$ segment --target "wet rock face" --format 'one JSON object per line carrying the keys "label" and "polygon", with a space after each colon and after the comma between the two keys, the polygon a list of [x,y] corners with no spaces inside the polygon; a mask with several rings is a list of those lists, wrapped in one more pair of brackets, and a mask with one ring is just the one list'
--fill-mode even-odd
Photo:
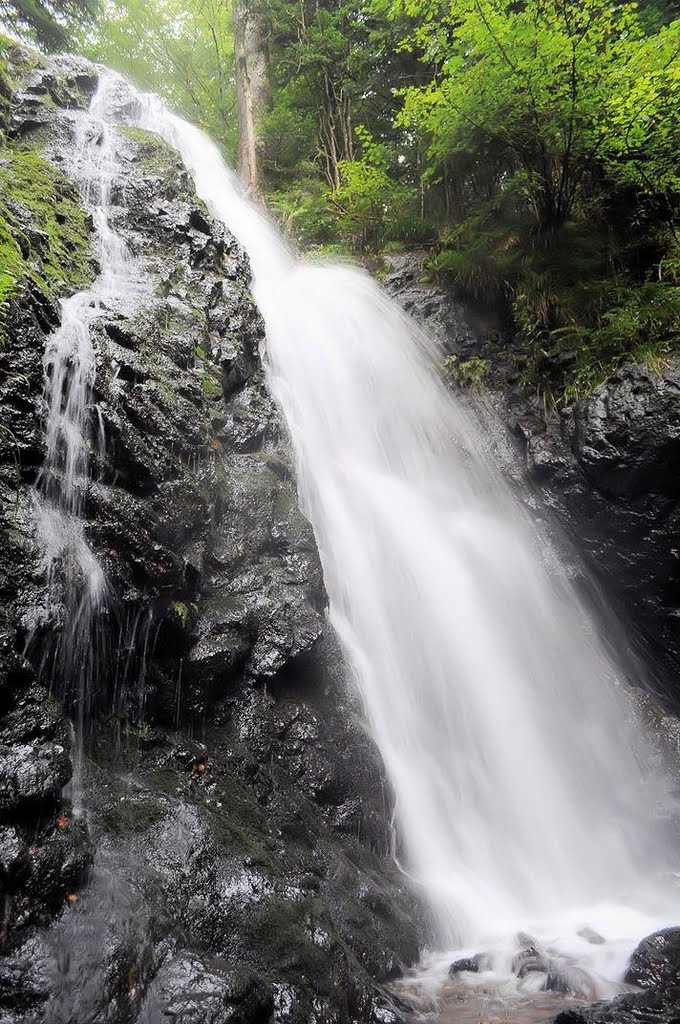
{"label": "wet rock face", "polygon": [[[91,327],[97,367],[91,406],[91,480],[85,499],[85,534],[107,576],[109,597],[93,626],[88,728],[79,789],[88,819],[76,818],[62,788],[73,775],[73,737],[64,709],[76,716],[83,696],[53,668],[69,606],[47,596],[32,493],[44,455],[43,350],[60,312],[48,297],[27,287],[11,308],[3,360],[14,383],[3,392],[18,444],[1,452],[3,558],[0,579],[0,878],[6,907],[0,959],[0,1019],[6,1024],[100,1020],[154,1024],[158,1021],[317,1021],[326,1024],[395,1019],[379,982],[395,977],[418,954],[419,909],[388,857],[390,800],[378,752],[365,733],[356,697],[346,689],[339,651],[325,624],[325,593],[312,531],[298,510],[288,438],[267,390],[260,354],[264,327],[251,299],[249,262],[233,237],[208,216],[175,154],[152,135],[120,125],[118,147],[124,174],[114,182],[111,221],[132,252],[138,290],[119,301],[107,300]],[[67,174],[75,126],[96,87],[97,70],[84,60],[24,56],[17,66],[8,122],[16,139],[41,151]],[[133,106],[122,88],[118,113],[124,118]]]}
{"label": "wet rock face", "polygon": [[629,963],[625,978],[626,983],[645,989],[655,988],[666,990],[676,988],[680,997],[680,928],[670,928],[659,931],[644,939],[636,949]]}
{"label": "wet rock face", "polygon": [[658,376],[645,367],[628,366],[614,374],[590,396],[565,410],[560,418],[541,426],[529,426],[526,438],[527,467],[549,504],[573,534],[605,590],[620,601],[620,613],[646,645],[649,659],[657,663],[662,693],[672,711],[680,708],[680,693],[676,683],[680,652],[680,563],[678,553],[680,515],[678,486],[680,459],[680,377],[675,366]]}
{"label": "wet rock face", "polygon": [[381,282],[385,288],[416,321],[425,325],[429,335],[435,339],[445,352],[461,356],[477,355],[480,347],[480,339],[471,325],[469,315],[455,299],[454,295],[442,286],[431,282],[425,270],[423,254],[400,253],[387,256],[388,269]]}
{"label": "wet rock face", "polygon": [[576,404],[570,429],[572,449],[588,478],[607,497],[627,496],[634,499],[649,492],[675,499],[680,495],[680,374],[671,370],[660,377],[644,367],[629,366],[615,373],[587,399]]}
{"label": "wet rock face", "polygon": [[141,1020],[152,1022],[159,1019],[177,1019],[190,1024],[204,1024],[209,1021],[213,1024],[267,1024],[274,1012],[274,998],[270,989],[243,971],[228,970],[220,961],[185,952],[169,958],[158,971],[145,997],[140,1014]]}

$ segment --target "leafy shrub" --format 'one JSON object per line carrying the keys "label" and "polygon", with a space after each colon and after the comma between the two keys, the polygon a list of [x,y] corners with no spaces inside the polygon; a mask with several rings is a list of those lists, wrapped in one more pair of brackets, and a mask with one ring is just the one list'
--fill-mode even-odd
{"label": "leafy shrub", "polygon": [[443,362],[443,370],[451,380],[464,387],[475,389],[481,386],[490,369],[488,360],[475,356],[462,360],[458,355],[451,355]]}

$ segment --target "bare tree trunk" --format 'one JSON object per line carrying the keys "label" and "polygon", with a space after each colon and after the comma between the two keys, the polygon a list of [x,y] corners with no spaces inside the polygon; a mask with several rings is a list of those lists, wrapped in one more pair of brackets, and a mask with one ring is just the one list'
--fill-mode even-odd
{"label": "bare tree trunk", "polygon": [[261,158],[258,135],[261,118],[269,108],[271,97],[266,0],[234,0],[234,38],[238,127],[239,125],[238,173],[249,189],[258,192],[261,184]]}
{"label": "bare tree trunk", "polygon": [[342,87],[339,94],[327,71],[324,75],[324,95],[323,104],[319,112],[319,152],[323,156],[326,167],[326,176],[331,188],[337,191],[341,185],[339,164],[341,160],[349,161],[354,159],[351,100]]}

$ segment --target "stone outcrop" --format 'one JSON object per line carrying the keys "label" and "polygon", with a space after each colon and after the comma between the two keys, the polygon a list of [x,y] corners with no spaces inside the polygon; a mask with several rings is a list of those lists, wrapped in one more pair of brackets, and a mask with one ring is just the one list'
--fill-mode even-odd
{"label": "stone outcrop", "polygon": [[619,603],[616,610],[626,625],[631,654],[639,653],[653,665],[648,680],[672,711],[680,707],[677,672],[680,661],[680,589],[678,471],[680,456],[680,376],[674,363],[659,375],[643,366],[628,365],[615,373],[589,396],[564,409],[560,416],[541,421],[529,415],[522,426],[522,413],[514,419],[518,435],[525,446],[527,469],[543,498],[574,539],[603,591]]}
{"label": "stone outcrop", "polygon": [[[33,491],[44,456],[43,349],[59,320],[58,296],[69,294],[70,278],[44,287],[33,278],[22,280],[5,309],[6,337],[0,354],[3,430],[0,466],[3,559],[0,583],[0,879],[6,907],[0,949],[0,1020],[5,1024],[96,1020],[142,1022],[381,1021],[396,1019],[387,991],[375,984],[395,977],[418,953],[418,908],[388,856],[390,799],[378,754],[364,731],[355,696],[345,686],[340,655],[325,623],[325,596],[314,538],[298,508],[287,436],[267,390],[260,354],[264,328],[249,293],[249,263],[233,237],[210,218],[173,151],[149,134],[121,126],[118,143],[125,175],[115,180],[111,223],[125,240],[138,266],[139,294],[103,304],[92,328],[97,367],[92,403],[92,477],[85,499],[85,535],[106,573],[109,594],[92,627],[93,669],[85,702],[88,718],[75,790],[81,809],[64,790],[78,758],[69,713],[77,720],[85,698],[52,668],[67,605],[47,606],[42,545],[36,526]],[[74,128],[97,84],[97,68],[83,60],[32,56],[17,48],[6,52],[6,149],[31,150],[67,179]],[[96,253],[90,248],[78,263],[96,273]]]}

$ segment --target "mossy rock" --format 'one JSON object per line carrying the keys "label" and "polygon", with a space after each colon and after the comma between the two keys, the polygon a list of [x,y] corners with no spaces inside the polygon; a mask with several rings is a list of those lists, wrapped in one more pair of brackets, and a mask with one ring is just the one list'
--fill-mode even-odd
{"label": "mossy rock", "polygon": [[76,187],[35,151],[0,145],[0,340],[9,300],[18,295],[27,283],[34,283],[52,299],[74,292],[88,284],[94,277],[87,216],[80,203]]}
{"label": "mossy rock", "polygon": [[164,818],[168,810],[163,803],[145,795],[128,794],[119,796],[101,811],[101,819],[110,833],[121,836],[133,834],[147,831]]}
{"label": "mossy rock", "polygon": [[[258,951],[268,950],[273,962],[290,970],[295,969],[305,976],[315,978],[322,994],[330,994],[332,981],[328,978],[328,955],[324,947],[314,940],[315,933],[322,933],[331,941],[330,936],[333,932],[332,926],[325,924],[321,905],[314,896],[301,899],[287,899],[276,896],[254,907],[247,923],[247,932],[250,945]],[[326,979],[328,987],[323,983]]]}
{"label": "mossy rock", "polygon": [[221,381],[213,375],[209,373],[204,373],[202,380],[202,386],[204,395],[208,401],[212,401],[223,398],[223,389]]}
{"label": "mossy rock", "polygon": [[184,169],[177,152],[165,141],[151,131],[134,126],[126,125],[120,125],[117,130],[123,137],[134,144],[137,151],[136,157],[145,172],[165,177],[170,173],[182,173]]}
{"label": "mossy rock", "polygon": [[95,272],[90,244],[90,225],[75,184],[53,166],[33,147],[9,141],[6,136],[11,100],[25,77],[37,66],[39,54],[0,35],[0,344],[4,338],[9,300],[20,295],[26,286],[36,286],[52,300],[72,293],[92,282]]}

